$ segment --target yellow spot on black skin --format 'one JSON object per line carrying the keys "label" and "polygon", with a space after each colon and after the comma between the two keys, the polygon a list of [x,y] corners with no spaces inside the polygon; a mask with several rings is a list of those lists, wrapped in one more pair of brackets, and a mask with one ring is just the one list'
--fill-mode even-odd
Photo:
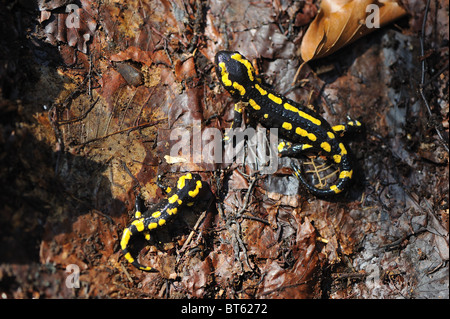
{"label": "yellow spot on black skin", "polygon": [[256,110],[260,110],[261,108],[253,99],[249,99],[249,103],[251,107],[252,105],[252,108]]}
{"label": "yellow spot on black skin", "polygon": [[281,144],[280,142],[277,148],[280,153],[284,148],[285,148],[286,144],[285,142],[281,142]]}
{"label": "yellow spot on black skin", "polygon": [[276,103],[280,105],[282,104],[282,99],[270,93],[269,92],[268,97],[269,99]]}
{"label": "yellow spot on black skin", "polygon": [[141,219],[136,220],[131,223],[131,225],[135,226],[138,232],[140,232],[144,230],[144,223],[143,225],[144,218],[139,218]]}
{"label": "yellow spot on black skin", "polygon": [[304,112],[300,111],[299,114],[302,117],[310,121],[316,125],[319,126],[322,124],[320,120]]}
{"label": "yellow spot on black skin", "polygon": [[335,163],[339,164],[341,161],[341,155],[337,154],[335,154],[334,156],[333,154],[333,159]]}
{"label": "yellow spot on black skin", "polygon": [[323,150],[327,152],[331,152],[331,145],[327,142],[322,142],[321,145],[320,145]]}
{"label": "yellow spot on black skin", "polygon": [[351,126],[361,126],[361,123],[360,122],[356,120],[351,120],[353,121],[349,121],[347,124]]}
{"label": "yellow spot on black skin", "polygon": [[185,175],[180,177],[178,181],[177,182],[177,188],[180,190],[184,188],[186,184],[186,179],[190,180],[192,179],[192,175],[193,174],[189,173]]}
{"label": "yellow spot on black skin", "polygon": [[292,128],[292,124],[287,122],[284,122],[282,125],[283,128],[290,131]]}
{"label": "yellow spot on black skin", "polygon": [[153,213],[152,216],[154,218],[159,218],[161,214],[161,212],[159,211],[157,211]]}
{"label": "yellow spot on black skin", "polygon": [[134,260],[129,252],[125,254],[125,257],[129,263],[133,263],[134,261]]}
{"label": "yellow spot on black skin", "polygon": [[196,184],[196,188],[193,190],[188,192],[189,196],[193,198],[195,198],[198,194],[200,190],[202,187],[202,183],[201,181],[197,181]]}
{"label": "yellow spot on black skin", "polygon": [[122,250],[125,250],[131,237],[131,231],[127,228],[126,228],[123,233],[120,245]]}
{"label": "yellow spot on black skin", "polygon": [[343,190],[340,190],[336,185],[332,185],[331,184],[330,189],[336,193],[337,194],[341,192]]}
{"label": "yellow spot on black skin", "polygon": [[226,72],[226,67],[224,62],[218,63],[221,70],[221,79],[222,83],[226,86],[232,86],[232,82],[233,81],[229,80],[229,75],[227,71]]}
{"label": "yellow spot on black skin", "polygon": [[339,178],[341,179],[346,178],[352,178],[353,171],[351,170],[349,171],[344,171],[340,172]]}
{"label": "yellow spot on black skin", "polygon": [[334,132],[340,132],[345,131],[345,126],[343,125],[335,125],[337,126],[333,126],[332,128]]}
{"label": "yellow spot on black skin", "polygon": [[178,207],[173,207],[175,208],[171,208],[167,209],[167,213],[170,215],[176,214],[178,209],[176,208]]}
{"label": "yellow spot on black skin", "polygon": [[299,116],[313,123],[318,126],[319,126],[322,124],[320,120],[300,110],[294,106],[288,103],[284,103],[284,108],[289,111],[291,111],[295,113],[298,113]]}
{"label": "yellow spot on black skin", "polygon": [[342,144],[344,143],[339,143],[339,147],[341,151],[340,155],[342,155],[342,156],[347,154],[347,151],[344,145]]}
{"label": "yellow spot on black skin", "polygon": [[260,94],[264,96],[265,95],[267,95],[267,91],[262,88],[259,84],[255,84],[255,88],[259,91]]}
{"label": "yellow spot on black skin", "polygon": [[243,86],[236,82],[233,82],[233,87],[239,91],[241,96],[244,96],[246,92],[245,88]]}
{"label": "yellow spot on black skin", "polygon": [[254,69],[252,65],[248,60],[243,58],[240,54],[237,53],[233,55],[232,54],[231,58],[243,64],[244,64],[247,69],[248,73],[248,78],[249,76],[250,81],[254,81],[254,75],[253,77],[254,71]]}
{"label": "yellow spot on black skin", "polygon": [[285,109],[289,111],[291,111],[295,113],[298,113],[299,111],[299,109],[294,106],[290,105],[292,104],[286,103],[285,102],[284,107]]}
{"label": "yellow spot on black skin", "polygon": [[182,204],[182,202],[179,198],[177,194],[175,194],[171,196],[168,200],[169,203],[172,204],[176,203],[177,202],[178,204]]}
{"label": "yellow spot on black skin", "polygon": [[317,140],[317,138],[313,133],[309,133],[305,130],[299,127],[297,127],[295,132],[299,135],[303,137],[307,137],[309,140],[313,141],[313,142]]}

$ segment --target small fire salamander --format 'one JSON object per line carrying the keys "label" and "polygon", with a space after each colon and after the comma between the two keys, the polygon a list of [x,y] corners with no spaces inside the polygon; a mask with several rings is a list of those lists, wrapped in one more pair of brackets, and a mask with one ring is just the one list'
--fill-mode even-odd
{"label": "small fire salamander", "polygon": [[[340,172],[336,183],[325,188],[318,188],[309,184],[297,165],[292,164],[295,175],[308,191],[318,197],[326,197],[333,196],[346,190],[352,177],[353,172],[347,149],[341,138],[348,131],[358,131],[361,127],[361,122],[352,119],[346,124],[331,127],[327,121],[314,111],[283,96],[264,86],[258,78],[250,61],[237,52],[219,51],[215,57],[216,73],[222,85],[232,96],[237,101],[247,102],[250,106],[246,108],[248,114],[251,118],[267,128],[278,128],[280,136],[286,141],[279,144],[278,149],[281,156],[295,156],[312,150],[323,154],[339,166]],[[236,103],[234,111],[235,117],[232,128],[239,127],[242,123],[242,111],[241,103]]]}
{"label": "small fire salamander", "polygon": [[208,184],[202,181],[198,174],[187,173],[179,178],[175,189],[168,187],[164,187],[160,182],[160,178],[158,178],[157,185],[168,195],[151,209],[143,211],[141,201],[136,200],[136,210],[134,219],[128,227],[124,230],[120,244],[122,250],[127,261],[142,271],[153,272],[158,271],[149,266],[143,266],[133,257],[129,251],[130,238],[139,233],[144,234],[146,239],[150,241],[150,231],[157,229],[172,221],[177,214],[183,209],[194,206],[193,209],[196,210],[200,209],[205,210],[209,204],[211,197],[211,192]]}

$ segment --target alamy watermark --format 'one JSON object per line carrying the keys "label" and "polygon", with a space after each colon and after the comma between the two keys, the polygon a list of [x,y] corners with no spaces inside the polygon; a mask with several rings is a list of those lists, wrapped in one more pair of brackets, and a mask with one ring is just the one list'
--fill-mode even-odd
{"label": "alamy watermark", "polygon": [[80,10],[81,10],[78,5],[74,4],[68,4],[66,7],[66,13],[69,13],[65,21],[66,27],[69,28],[74,28],[79,29],[80,27]]}
{"label": "alamy watermark", "polygon": [[368,29],[375,28],[380,28],[380,9],[378,5],[374,4],[370,4],[366,6],[366,13],[370,13],[366,16],[365,24]]}
{"label": "alamy watermark", "polygon": [[255,129],[254,127],[230,129],[226,129],[224,135],[218,128],[201,128],[201,121],[193,121],[192,130],[184,128],[176,128],[169,131],[171,145],[169,155],[172,162],[219,164],[223,163],[228,164],[232,163],[252,165],[254,169],[258,170],[263,174],[271,174],[277,171],[278,165],[278,128],[272,128],[269,130],[262,128]]}
{"label": "alamy watermark", "polygon": [[67,288],[80,288],[80,278],[79,280],[80,273],[80,269],[78,265],[74,264],[68,264],[66,268],[65,272],[70,274],[66,277],[65,284]]}

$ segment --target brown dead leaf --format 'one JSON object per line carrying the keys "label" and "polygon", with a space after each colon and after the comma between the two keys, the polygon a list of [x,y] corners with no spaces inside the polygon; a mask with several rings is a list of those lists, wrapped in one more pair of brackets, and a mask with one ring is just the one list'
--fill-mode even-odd
{"label": "brown dead leaf", "polygon": [[59,265],[66,266],[70,264],[75,264],[84,269],[106,263],[108,257],[112,255],[117,241],[117,237],[113,228],[109,227],[108,218],[98,213],[94,210],[87,214],[71,219],[68,218],[60,222],[47,221],[42,242],[41,242],[39,255],[41,262],[46,263],[52,262]]}
{"label": "brown dead leaf", "polygon": [[261,297],[270,298],[290,298],[297,299],[312,298],[315,282],[314,273],[319,265],[318,256],[316,249],[316,242],[315,229],[306,217],[304,223],[299,223],[295,243],[292,247],[292,256],[295,261],[289,268],[282,268],[276,260],[267,260],[267,264],[262,267],[262,272],[266,274],[258,292]]}
{"label": "brown dead leaf", "polygon": [[[299,51],[304,61],[320,58],[331,54],[348,44],[406,14],[406,12],[399,4],[396,0],[323,0],[318,14],[307,30],[304,37]],[[379,12],[379,25],[375,24],[376,13],[378,8]],[[372,10],[370,5],[374,5]]]}
{"label": "brown dead leaf", "polygon": [[211,259],[206,259],[203,261],[196,257],[192,257],[187,263],[183,270],[183,274],[181,282],[183,286],[190,294],[196,298],[201,298],[205,296],[205,292],[211,279],[212,274]]}
{"label": "brown dead leaf", "polygon": [[72,1],[68,0],[49,0],[51,1],[45,0],[39,0],[37,1],[39,9],[40,10],[51,10],[62,7],[70,3]]}
{"label": "brown dead leaf", "polygon": [[318,8],[312,3],[312,0],[308,0],[304,5],[304,6],[301,11],[296,14],[294,24],[296,27],[303,26],[309,24],[312,19],[316,16]]}
{"label": "brown dead leaf", "polygon": [[179,60],[175,61],[175,71],[176,81],[179,82],[196,76],[195,63],[193,58],[189,58],[184,61]]}
{"label": "brown dead leaf", "polygon": [[148,66],[152,65],[152,56],[151,52],[141,50],[140,48],[132,46],[130,46],[125,50],[113,55],[110,57],[111,61],[118,62],[129,60],[142,63]]}

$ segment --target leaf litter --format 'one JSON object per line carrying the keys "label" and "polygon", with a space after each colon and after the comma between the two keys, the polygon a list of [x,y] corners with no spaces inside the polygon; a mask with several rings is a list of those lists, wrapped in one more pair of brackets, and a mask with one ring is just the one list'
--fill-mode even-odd
{"label": "leaf litter", "polygon": [[[412,0],[403,3],[408,15],[389,27],[361,39],[322,60],[302,65],[299,55],[300,44],[318,8],[314,1],[281,3],[275,2],[210,1],[206,6],[200,1],[109,1],[105,2],[82,0],[80,29],[72,30],[62,23],[67,17],[64,1],[47,1],[37,9],[15,4],[25,27],[9,34],[24,42],[25,59],[18,54],[20,47],[4,46],[10,62],[1,66],[1,177],[5,181],[1,208],[2,240],[0,274],[2,293],[9,298],[101,297],[130,298],[448,298],[448,154],[437,133],[442,131],[448,142],[448,47],[448,19],[441,12],[448,2],[432,3],[425,24],[424,41],[429,55],[420,57],[419,40],[426,3]],[[211,64],[216,51],[224,48],[237,50],[253,60],[264,81],[296,101],[310,102],[332,125],[344,122],[347,115],[361,120],[367,126],[365,136],[350,142],[356,164],[356,183],[344,198],[327,202],[307,195],[289,171],[289,159],[282,159],[275,175],[260,175],[248,164],[230,166],[184,161],[169,155],[172,129],[195,130],[195,120],[202,122],[201,132],[208,128],[226,129],[232,121],[232,100],[219,86]],[[211,186],[217,200],[205,214],[186,212],[173,225],[155,236],[159,244],[141,250],[140,261],[157,265],[162,272],[150,275],[133,269],[123,259],[117,242],[133,213],[135,195],[142,194],[150,206],[163,196],[155,184],[156,176],[165,172],[164,181],[173,184],[179,171],[198,171]],[[431,119],[417,93],[421,72],[420,59],[427,59],[425,94],[433,106]],[[81,269],[79,290],[64,286],[67,265],[76,263]],[[323,66],[332,71],[320,73]]]}

